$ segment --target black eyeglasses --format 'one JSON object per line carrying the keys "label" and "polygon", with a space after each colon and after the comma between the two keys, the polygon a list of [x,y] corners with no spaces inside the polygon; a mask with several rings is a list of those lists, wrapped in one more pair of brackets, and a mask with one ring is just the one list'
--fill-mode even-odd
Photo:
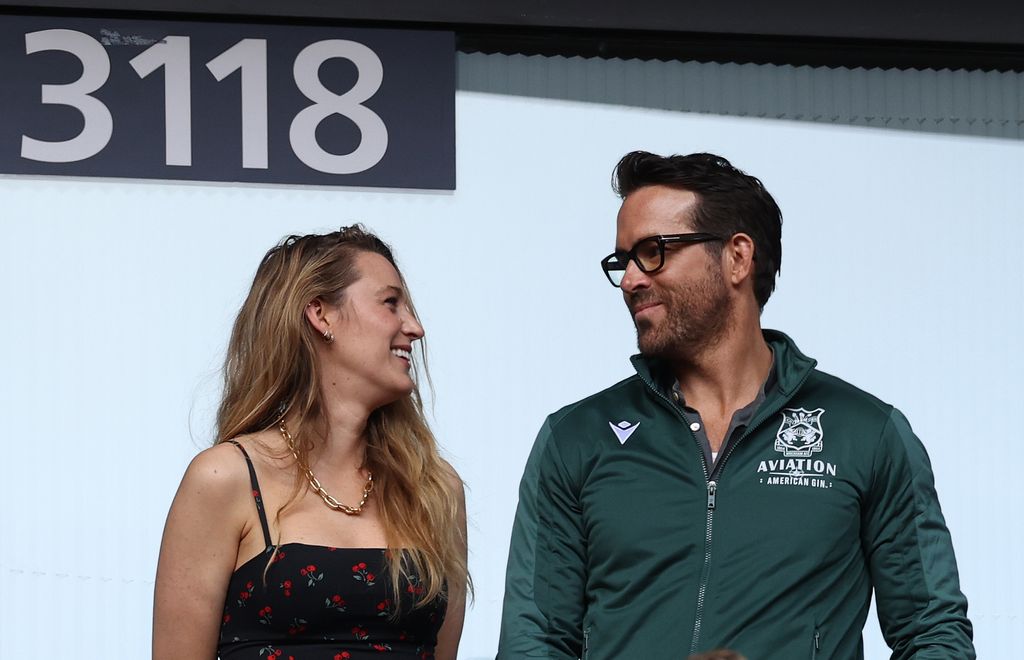
{"label": "black eyeglasses", "polygon": [[608,256],[601,261],[602,268],[610,283],[616,287],[620,287],[630,260],[634,262],[642,272],[650,274],[658,271],[664,266],[665,258],[665,245],[672,243],[694,244],[725,239],[718,236],[706,233],[685,233],[683,234],[659,235],[646,237],[640,240],[628,251],[617,251]]}

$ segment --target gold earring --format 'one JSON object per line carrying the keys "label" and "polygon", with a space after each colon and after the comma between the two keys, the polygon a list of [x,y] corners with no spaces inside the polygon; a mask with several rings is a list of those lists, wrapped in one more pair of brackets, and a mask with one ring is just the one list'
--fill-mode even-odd
{"label": "gold earring", "polygon": [[326,329],[323,333],[324,340],[328,343],[332,343],[334,340],[334,336],[330,329]]}

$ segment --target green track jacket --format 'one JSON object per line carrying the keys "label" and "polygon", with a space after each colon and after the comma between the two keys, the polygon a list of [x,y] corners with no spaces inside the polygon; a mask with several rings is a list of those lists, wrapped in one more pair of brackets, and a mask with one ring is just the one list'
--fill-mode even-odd
{"label": "green track jacket", "polygon": [[863,658],[862,632],[874,587],[882,631],[896,658],[975,658],[965,596],[961,593],[951,540],[938,504],[928,455],[899,410],[820,370],[783,333],[764,331],[774,354],[777,381],[742,437],[719,458],[710,476],[702,452],[655,365],[634,356],[637,375],[549,416],[539,434],[523,475],[510,549],[498,660],[526,658],[604,660],[684,659],[691,653],[727,646],[754,660],[845,659]]}

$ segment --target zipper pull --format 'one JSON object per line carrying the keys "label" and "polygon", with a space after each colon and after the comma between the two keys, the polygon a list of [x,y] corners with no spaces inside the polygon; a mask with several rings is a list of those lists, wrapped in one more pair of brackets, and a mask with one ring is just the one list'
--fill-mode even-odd
{"label": "zipper pull", "polygon": [[819,651],[820,650],[819,641],[819,632],[815,630],[814,639],[814,645],[815,651]]}
{"label": "zipper pull", "polygon": [[716,498],[717,484],[715,481],[709,481],[707,487],[708,496],[707,499],[707,506],[709,510],[715,509],[716,502]]}

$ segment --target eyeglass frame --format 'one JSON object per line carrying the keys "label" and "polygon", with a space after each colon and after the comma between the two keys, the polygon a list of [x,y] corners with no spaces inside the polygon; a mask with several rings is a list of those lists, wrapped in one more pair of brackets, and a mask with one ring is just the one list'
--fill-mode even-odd
{"label": "eyeglass frame", "polygon": [[[628,251],[616,251],[601,260],[602,269],[606,277],[613,287],[621,288],[621,279],[618,284],[613,281],[610,271],[614,270],[623,272],[623,278],[630,261],[636,264],[639,270],[646,274],[654,274],[663,268],[665,264],[665,245],[674,243],[695,244],[713,241],[725,241],[726,239],[720,236],[703,232],[692,232],[679,234],[653,235],[639,239]],[[652,239],[657,239],[659,262],[656,267],[648,269],[641,262],[637,255],[636,250],[638,246]],[[609,269],[609,262],[612,258],[624,256],[624,266],[620,269]]]}

